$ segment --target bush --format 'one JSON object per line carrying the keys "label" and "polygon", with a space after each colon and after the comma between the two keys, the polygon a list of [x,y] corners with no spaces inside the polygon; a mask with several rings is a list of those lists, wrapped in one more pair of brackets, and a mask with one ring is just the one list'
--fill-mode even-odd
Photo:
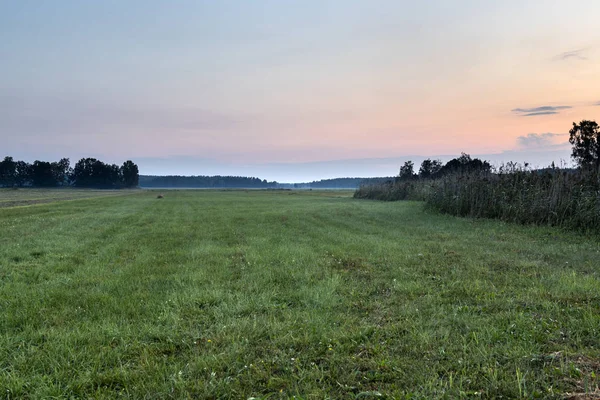
{"label": "bush", "polygon": [[355,198],[369,199],[386,201],[409,200],[425,200],[425,193],[427,192],[428,182],[420,180],[398,180],[394,182],[390,181],[376,184],[366,185],[361,185],[354,194]]}

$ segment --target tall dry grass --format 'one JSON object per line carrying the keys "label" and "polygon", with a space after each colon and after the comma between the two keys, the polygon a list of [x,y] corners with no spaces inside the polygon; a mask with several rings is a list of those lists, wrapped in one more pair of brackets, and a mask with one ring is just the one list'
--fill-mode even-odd
{"label": "tall dry grass", "polygon": [[448,214],[481,218],[492,218],[524,224],[550,225],[589,232],[600,232],[600,172],[590,171],[549,168],[545,170],[531,170],[516,164],[509,163],[492,172],[458,172],[446,175],[437,179],[391,182],[381,185],[363,186],[356,191],[355,198],[363,198],[392,201],[397,200],[424,200],[427,208]]}

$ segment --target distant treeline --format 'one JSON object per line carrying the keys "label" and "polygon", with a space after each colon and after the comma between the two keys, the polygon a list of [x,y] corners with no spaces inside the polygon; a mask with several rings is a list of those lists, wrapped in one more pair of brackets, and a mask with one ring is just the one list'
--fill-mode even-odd
{"label": "distant treeline", "polygon": [[347,177],[345,178],[338,178],[315,181],[305,183],[289,184],[282,184],[283,187],[324,189],[355,189],[363,185],[381,183],[395,178],[389,177],[361,178],[355,178]]}
{"label": "distant treeline", "polygon": [[86,188],[99,188],[108,189],[137,187],[139,178],[138,166],[130,160],[124,162],[122,166],[107,164],[94,158],[82,158],[71,169],[69,158],[64,158],[55,162],[41,161],[37,160],[32,163],[28,163],[24,161],[16,161],[11,157],[7,156],[0,163],[0,187],[53,187],[70,186]]}
{"label": "distant treeline", "polygon": [[438,160],[425,160],[418,173],[414,173],[414,164],[409,161],[404,164],[395,180],[373,185],[363,185],[354,193],[356,198],[383,200],[422,200],[429,209],[456,215],[500,219],[506,221],[529,224],[552,225],[588,232],[600,233],[600,127],[593,121],[583,121],[570,131],[570,142],[573,146],[572,156],[579,168],[560,169],[553,165],[544,169],[533,170],[526,164],[508,163],[498,168],[492,168],[489,163],[463,154],[444,165]]}
{"label": "distant treeline", "polygon": [[318,189],[355,189],[362,185],[379,183],[395,179],[391,177],[373,178],[344,178],[328,179],[303,183],[279,183],[276,181],[268,181],[253,177],[231,176],[181,176],[177,175],[165,176],[161,176],[141,175],[139,179],[139,186],[145,188],[254,188],[263,189],[267,188],[276,189],[309,189],[313,188]]}
{"label": "distant treeline", "polygon": [[139,181],[140,187],[147,188],[273,188],[277,186],[277,182],[270,182],[253,177],[233,176],[181,176],[177,175],[163,176],[141,175]]}

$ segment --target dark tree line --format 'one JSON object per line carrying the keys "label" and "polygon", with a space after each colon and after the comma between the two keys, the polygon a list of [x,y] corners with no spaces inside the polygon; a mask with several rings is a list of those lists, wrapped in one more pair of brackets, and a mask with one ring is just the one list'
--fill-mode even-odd
{"label": "dark tree line", "polygon": [[[572,146],[572,158],[577,164],[580,171],[594,175],[600,174],[600,126],[595,121],[587,120],[583,120],[578,124],[574,122],[573,127],[569,132],[570,136],[569,141]],[[471,158],[469,154],[462,153],[460,157],[454,158],[443,166],[441,160],[435,160],[427,159],[423,161],[418,172],[414,173],[414,164],[411,160],[406,162],[401,167],[396,181],[404,181],[418,179],[434,179],[443,177],[450,173],[463,172],[492,172],[492,167],[488,162],[475,158]]]}
{"label": "dark tree line", "polygon": [[348,178],[343,178],[325,179],[317,181],[314,181],[304,184],[307,188],[324,189],[336,188],[339,189],[355,189],[363,185],[381,183],[394,178],[386,177],[360,178]]}
{"label": "dark tree line", "polygon": [[444,164],[439,160],[435,160],[427,159],[422,162],[418,174],[414,172],[414,163],[411,161],[406,161],[401,167],[396,181],[405,181],[419,179],[438,179],[451,173],[472,172],[491,172],[492,166],[486,161],[481,160],[477,158],[473,158],[468,154],[462,152],[461,156],[453,159]]}
{"label": "dark tree line", "polygon": [[276,181],[268,181],[253,177],[231,176],[156,176],[142,175],[140,178],[139,186],[143,188],[245,188],[268,189],[307,189],[311,188],[320,189],[330,189],[334,188],[345,189],[355,189],[361,185],[379,183],[387,181],[394,178],[387,177],[365,178],[345,178],[327,179],[316,181],[300,183],[279,183]]}
{"label": "dark tree line", "polygon": [[270,182],[254,177],[232,176],[181,176],[177,175],[165,176],[161,176],[141,175],[139,185],[142,187],[153,188],[274,188],[278,186],[277,182]]}
{"label": "dark tree line", "polygon": [[57,162],[35,161],[31,164],[23,161],[16,161],[11,157],[7,156],[0,163],[0,186],[5,187],[52,187],[69,186],[89,188],[129,188],[138,186],[139,172],[137,165],[131,161],[127,161],[120,166],[113,164],[107,164],[94,158],[82,158],[71,169],[69,158],[64,158]]}

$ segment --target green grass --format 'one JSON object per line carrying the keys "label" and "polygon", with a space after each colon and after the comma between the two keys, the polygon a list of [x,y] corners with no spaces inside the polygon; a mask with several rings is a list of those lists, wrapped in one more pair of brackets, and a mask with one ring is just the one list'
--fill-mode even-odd
{"label": "green grass", "polygon": [[107,190],[85,189],[61,188],[49,188],[45,189],[33,188],[0,188],[0,208],[31,205],[36,204],[50,203],[60,201],[109,196],[130,194],[135,192],[135,190]]}
{"label": "green grass", "polygon": [[351,399],[490,398],[565,398],[565,394],[598,393],[600,366],[600,245],[597,239],[546,228],[523,227],[495,221],[464,219],[424,212],[418,202],[389,203],[354,200],[349,192],[205,191],[166,191],[164,199],[157,199],[154,191],[127,195],[0,209],[0,398],[249,398]]}

